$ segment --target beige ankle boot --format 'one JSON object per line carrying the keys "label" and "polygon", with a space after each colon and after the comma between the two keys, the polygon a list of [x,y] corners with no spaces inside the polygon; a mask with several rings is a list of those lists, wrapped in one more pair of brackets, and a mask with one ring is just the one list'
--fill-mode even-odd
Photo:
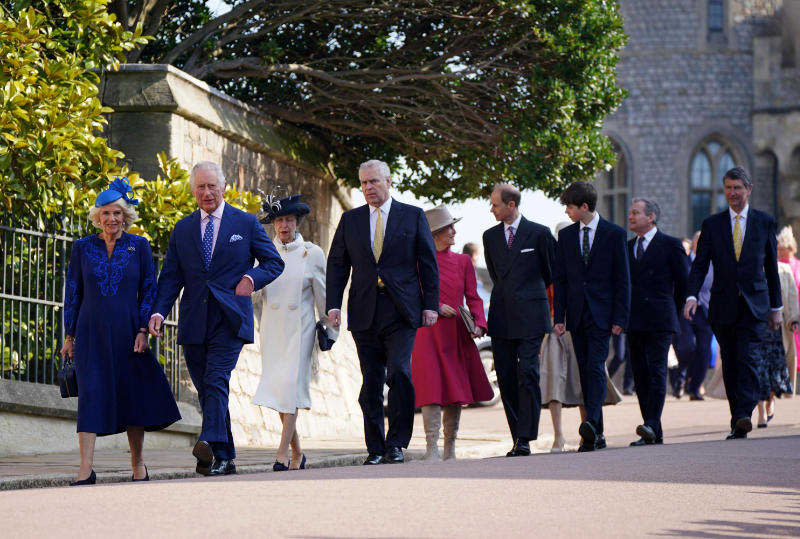
{"label": "beige ankle boot", "polygon": [[436,461],[440,460],[438,445],[439,434],[441,426],[442,414],[442,407],[438,405],[427,405],[422,407],[422,414],[426,440],[426,452],[424,456],[424,460],[429,461]]}
{"label": "beige ankle boot", "polygon": [[461,406],[456,405],[444,407],[443,416],[444,445],[443,458],[445,460],[455,459],[455,442],[459,426],[461,413]]}

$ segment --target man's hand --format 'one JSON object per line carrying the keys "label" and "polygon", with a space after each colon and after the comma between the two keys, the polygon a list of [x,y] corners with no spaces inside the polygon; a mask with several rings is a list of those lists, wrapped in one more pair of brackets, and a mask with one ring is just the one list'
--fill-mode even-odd
{"label": "man's hand", "polygon": [[328,313],[328,318],[331,328],[338,329],[341,324],[341,311],[338,309],[331,309]]}
{"label": "man's hand", "polygon": [[483,337],[486,333],[486,330],[482,327],[476,326],[476,330],[475,331],[472,335],[473,338],[479,338]]}
{"label": "man's hand", "polygon": [[60,351],[60,354],[63,361],[67,357],[72,358],[74,349],[74,341],[72,336],[67,335]]}
{"label": "man's hand", "polygon": [[613,335],[617,336],[621,335],[624,331],[624,328],[618,325],[612,325],[612,331]]}
{"label": "man's hand", "polygon": [[566,331],[565,324],[563,323],[559,323],[554,325],[553,330],[556,335],[560,337],[564,335]]}
{"label": "man's hand", "polygon": [[684,310],[684,317],[689,321],[693,320],[697,307],[697,301],[694,299],[687,299]]}
{"label": "man's hand", "polygon": [[456,316],[458,314],[456,310],[450,306],[446,304],[441,304],[440,307],[440,311],[439,311],[441,315],[448,318]]}
{"label": "man's hand", "polygon": [[238,284],[235,290],[235,295],[240,296],[249,296],[253,293],[254,289],[253,283],[251,279],[247,277],[243,277]]}
{"label": "man's hand", "polygon": [[162,328],[163,318],[157,314],[153,314],[149,321],[148,328],[151,335],[158,338],[163,337]]}
{"label": "man's hand", "polygon": [[148,349],[149,345],[148,341],[147,334],[139,332],[136,337],[134,345],[134,353],[141,353]]}
{"label": "man's hand", "polygon": [[783,320],[782,311],[779,310],[775,311],[771,311],[769,315],[768,321],[769,327],[772,331],[777,331],[782,326]]}
{"label": "man's hand", "polygon": [[438,319],[438,313],[434,311],[427,310],[423,310],[422,315],[422,325],[425,327],[429,327],[434,325]]}

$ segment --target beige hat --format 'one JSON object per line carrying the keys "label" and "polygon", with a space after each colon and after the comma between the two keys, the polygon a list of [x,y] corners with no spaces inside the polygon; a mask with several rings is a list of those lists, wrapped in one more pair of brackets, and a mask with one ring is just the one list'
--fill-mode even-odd
{"label": "beige hat", "polygon": [[432,209],[424,211],[431,231],[433,233],[448,226],[456,223],[462,219],[460,218],[453,218],[448,209],[445,205],[440,205]]}

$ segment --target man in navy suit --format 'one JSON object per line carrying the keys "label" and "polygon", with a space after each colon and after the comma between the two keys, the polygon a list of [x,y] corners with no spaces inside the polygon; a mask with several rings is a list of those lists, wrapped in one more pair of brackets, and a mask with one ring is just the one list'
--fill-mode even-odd
{"label": "man in navy suit", "polygon": [[708,318],[720,347],[724,383],[731,413],[730,432],[726,439],[745,439],[752,428],[751,415],[759,399],[759,381],[756,358],[753,353],[760,341],[766,324],[775,332],[782,323],[782,303],[777,261],[776,223],[773,217],[749,206],[748,200],[754,186],[743,167],[734,167],[723,176],[724,193],[729,209],[704,219],[696,253],[689,277],[688,296],[683,313],[690,321],[697,310],[697,298],[712,262],[714,270]]}
{"label": "man in navy suit", "polygon": [[281,274],[285,265],[258,220],[253,216],[224,203],[223,195],[226,184],[221,168],[214,163],[200,162],[192,169],[189,184],[200,208],[177,223],[171,235],[167,253],[158,281],[158,292],[149,326],[151,334],[160,338],[162,322],[182,290],[178,327],[178,343],[182,345],[187,366],[198,395],[203,417],[202,431],[193,451],[197,464],[196,471],[204,475],[224,475],[235,473],[235,448],[231,432],[228,402],[230,374],[235,367],[243,344],[253,342],[254,322],[251,293],[265,286]]}
{"label": "man in navy suit", "polygon": [[637,235],[628,242],[628,255],[631,279],[631,298],[630,321],[627,331],[630,357],[641,414],[644,422],[635,429],[640,439],[631,443],[632,447],[664,443],[661,420],[666,394],[668,353],[673,334],[679,331],[679,315],[685,302],[688,271],[688,261],[680,239],[659,232],[656,225],[661,211],[655,202],[641,197],[633,200],[628,217],[629,229]]}
{"label": "man in navy suit", "polygon": [[587,419],[581,423],[579,430],[582,441],[579,452],[605,448],[602,408],[606,393],[606,377],[605,362],[608,355],[611,335],[620,335],[628,324],[630,304],[630,278],[626,247],[626,232],[620,227],[602,218],[595,211],[598,193],[589,182],[574,182],[561,194],[561,201],[573,223],[559,232],[554,269],[554,289],[555,293],[554,330],[557,335],[563,335],[568,329],[571,333],[578,364]]}
{"label": "man in navy suit", "polygon": [[539,379],[539,356],[544,335],[551,330],[550,311],[546,288],[552,283],[552,267],[555,247],[552,234],[547,227],[527,220],[519,212],[520,192],[508,183],[495,186],[491,196],[491,211],[500,224],[484,232],[483,239],[487,268],[494,284],[489,308],[488,327],[502,401],[514,444],[507,457],[531,455],[529,440],[537,440],[541,406],[541,395]]}
{"label": "man in navy suit", "polygon": [[[365,439],[369,455],[364,464],[399,463],[404,461],[402,449],[407,447],[412,434],[414,415],[414,391],[411,375],[411,354],[417,329],[421,326],[432,326],[438,318],[439,300],[439,279],[434,243],[424,212],[419,208],[393,200],[390,195],[391,177],[388,165],[382,161],[370,160],[360,165],[359,178],[367,205],[343,213],[332,241],[327,264],[327,311],[332,327],[340,327],[343,293],[350,277],[351,281],[348,299],[348,327],[356,343],[363,379],[359,400],[364,419]],[[384,382],[389,386],[388,403],[389,430],[385,435],[384,424],[383,390]]]}

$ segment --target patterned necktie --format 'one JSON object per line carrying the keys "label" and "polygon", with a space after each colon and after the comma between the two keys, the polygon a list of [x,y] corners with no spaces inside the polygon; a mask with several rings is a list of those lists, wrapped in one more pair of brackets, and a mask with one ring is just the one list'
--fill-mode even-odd
{"label": "patterned necktie", "polygon": [[383,233],[382,212],[379,207],[376,211],[377,214],[375,230],[373,241],[373,251],[376,262],[379,260],[382,252],[383,242]]}
{"label": "patterned necktie", "polygon": [[638,237],[638,243],[636,251],[636,260],[640,260],[643,256],[644,252],[643,241],[644,243],[644,237],[640,237],[639,239]]}
{"label": "patterned necktie", "polygon": [[582,252],[582,256],[584,264],[587,265],[589,260],[590,248],[590,243],[589,238],[590,228],[588,227],[584,227],[583,231]]}
{"label": "patterned necktie", "polygon": [[206,226],[202,240],[203,260],[204,260],[205,268],[208,269],[210,264],[212,252],[213,236],[214,229],[213,224],[213,216],[209,214],[208,217],[208,222]]}
{"label": "patterned necktie", "polygon": [[508,228],[508,234],[507,247],[510,249],[513,243],[515,237],[514,232],[514,227],[512,226]]}
{"label": "patterned necktie", "polygon": [[736,260],[739,261],[740,256],[742,248],[742,235],[740,223],[741,215],[735,215],[735,222],[733,230],[733,240]]}

